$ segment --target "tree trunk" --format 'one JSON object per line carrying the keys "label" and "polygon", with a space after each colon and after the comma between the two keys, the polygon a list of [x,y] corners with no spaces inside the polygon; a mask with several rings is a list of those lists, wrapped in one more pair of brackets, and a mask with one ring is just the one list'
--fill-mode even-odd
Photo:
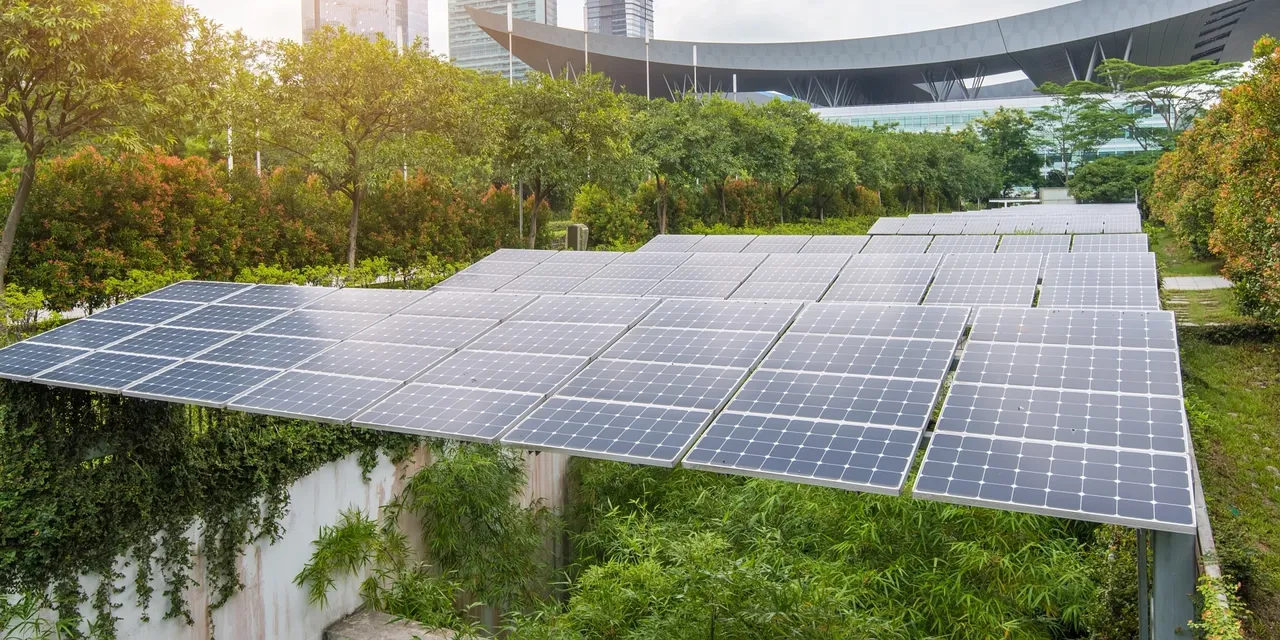
{"label": "tree trunk", "polygon": [[717,188],[719,193],[719,197],[721,209],[721,214],[720,221],[723,222],[727,219],[727,210],[725,190],[725,184],[726,180],[721,180]]}
{"label": "tree trunk", "polygon": [[658,205],[659,233],[664,235],[667,231],[667,213],[666,188],[660,176],[657,181]]}
{"label": "tree trunk", "polygon": [[360,212],[365,188],[361,185],[357,185],[353,191],[352,200],[352,213],[349,225],[348,234],[348,240],[347,261],[349,269],[354,269],[356,265],[357,238]]}
{"label": "tree trunk", "polygon": [[3,305],[3,294],[7,272],[7,268],[14,246],[18,226],[35,179],[36,165],[36,158],[29,156],[24,164],[17,189],[0,240],[0,305]]}
{"label": "tree trunk", "polygon": [[538,230],[538,217],[540,210],[540,205],[543,197],[541,179],[535,180],[533,197],[532,210],[530,213],[530,227],[528,241],[528,249],[535,249]]}

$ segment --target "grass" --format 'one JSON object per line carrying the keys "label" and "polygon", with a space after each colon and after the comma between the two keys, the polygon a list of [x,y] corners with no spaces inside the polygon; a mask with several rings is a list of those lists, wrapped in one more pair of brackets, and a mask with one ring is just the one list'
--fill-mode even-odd
{"label": "grass", "polygon": [[1144,230],[1148,233],[1151,250],[1156,253],[1162,276],[1215,276],[1220,275],[1224,263],[1218,259],[1206,259],[1195,256],[1192,252],[1178,242],[1172,231],[1162,225],[1148,224]]}
{"label": "grass", "polygon": [[1218,289],[1214,290],[1198,290],[1178,291],[1162,290],[1161,295],[1163,307],[1174,312],[1179,324],[1205,325],[1216,324],[1225,324],[1248,321],[1237,310],[1235,302],[1235,294],[1233,289]]}
{"label": "grass", "polygon": [[1243,593],[1253,614],[1250,624],[1253,637],[1280,638],[1280,345],[1273,341],[1239,341],[1223,344],[1196,337],[1194,333],[1183,331],[1181,355],[1193,439],[1210,517],[1224,568],[1243,584]]}

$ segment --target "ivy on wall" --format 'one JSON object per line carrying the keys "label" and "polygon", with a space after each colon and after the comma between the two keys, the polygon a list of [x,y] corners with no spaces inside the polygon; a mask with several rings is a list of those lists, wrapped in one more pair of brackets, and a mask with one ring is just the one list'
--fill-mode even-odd
{"label": "ivy on wall", "polygon": [[[150,580],[158,570],[164,579],[165,617],[193,621],[182,592],[192,584],[194,542],[188,534],[197,521],[205,543],[206,579],[215,596],[211,608],[218,608],[242,588],[235,562],[247,544],[261,538],[274,541],[282,532],[280,521],[288,507],[288,486],[325,464],[357,452],[366,475],[384,452],[395,462],[405,459],[417,445],[417,438],[352,428],[170,404],[20,383],[0,383],[0,488],[0,583],[5,591],[27,594],[20,602],[49,604],[56,609],[59,625],[102,638],[116,637],[113,598],[124,592],[115,559],[124,557],[138,568],[133,587],[139,608],[146,609],[154,595]],[[101,576],[101,586],[92,594],[84,593],[78,578],[85,574]],[[92,602],[95,619],[81,619],[79,604]],[[13,624],[22,615],[0,611],[0,623]]]}

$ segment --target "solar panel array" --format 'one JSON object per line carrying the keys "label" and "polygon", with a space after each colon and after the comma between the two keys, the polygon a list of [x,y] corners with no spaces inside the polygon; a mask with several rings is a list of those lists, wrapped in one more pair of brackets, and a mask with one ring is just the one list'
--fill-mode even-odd
{"label": "solar panel array", "polygon": [[[689,467],[890,494],[901,492],[967,322],[974,325],[916,485],[920,497],[1173,531],[1190,528],[1188,450],[1172,317],[1164,312],[1109,310],[1104,307],[1159,309],[1155,262],[1143,235],[969,235],[977,222],[998,229],[1022,223],[1004,212],[882,219],[876,227],[932,234],[852,236],[659,236],[636,253],[500,250],[428,291],[320,288],[204,282],[183,282],[0,350],[0,377],[148,398],[471,441],[488,442],[652,465]],[[1114,218],[1106,211],[1073,219]]]}
{"label": "solar panel array", "polygon": [[1140,214],[1134,204],[1092,205],[1087,207],[1073,206],[1069,207],[1046,205],[1026,208],[931,214],[912,214],[905,218],[881,218],[869,230],[869,235],[949,235],[1064,234],[1139,234],[1142,230]]}
{"label": "solar panel array", "polygon": [[1173,313],[1135,310],[980,309],[918,475],[913,496],[935,500],[1192,534],[1195,530],[1189,434],[1183,406]]}

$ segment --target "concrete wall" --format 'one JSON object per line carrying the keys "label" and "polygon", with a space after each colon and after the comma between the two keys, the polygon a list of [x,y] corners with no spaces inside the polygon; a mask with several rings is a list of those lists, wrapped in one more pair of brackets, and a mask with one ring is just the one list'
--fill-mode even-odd
{"label": "concrete wall", "polygon": [[1055,187],[1053,188],[1045,187],[1040,189],[1040,198],[1043,204],[1076,204],[1074,197],[1070,196],[1068,189]]}

